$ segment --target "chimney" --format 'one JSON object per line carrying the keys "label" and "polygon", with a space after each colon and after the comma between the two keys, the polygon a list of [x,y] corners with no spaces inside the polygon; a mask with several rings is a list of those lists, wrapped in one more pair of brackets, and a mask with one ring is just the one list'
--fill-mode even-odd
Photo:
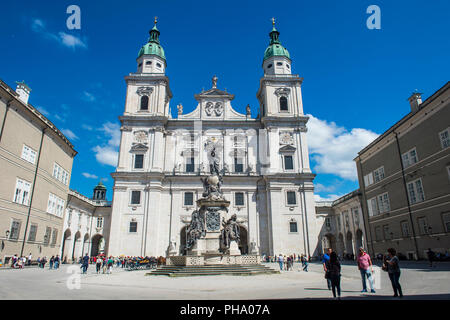
{"label": "chimney", "polygon": [[412,94],[408,99],[409,102],[411,107],[411,110],[413,113],[418,111],[420,108],[420,106],[422,103],[421,93],[417,92],[417,89],[416,91],[412,93]]}
{"label": "chimney", "polygon": [[17,85],[16,89],[16,93],[19,94],[19,99],[26,104],[28,104],[28,101],[31,90],[25,83],[24,81],[20,82],[16,82]]}

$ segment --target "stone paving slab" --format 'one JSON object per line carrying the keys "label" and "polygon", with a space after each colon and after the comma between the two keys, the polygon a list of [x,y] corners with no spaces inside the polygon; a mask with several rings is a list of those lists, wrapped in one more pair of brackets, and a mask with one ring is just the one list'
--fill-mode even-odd
{"label": "stone paving slab", "polygon": [[[90,266],[86,275],[74,275],[80,278],[80,289],[69,289],[67,283],[71,275],[67,272],[72,265],[62,265],[59,270],[45,270],[33,268],[19,270],[11,269],[0,273],[0,299],[42,299],[46,300],[65,299],[105,299],[112,300],[121,299],[195,300],[200,299],[204,300],[295,299],[328,299],[333,295],[327,288],[321,263],[310,263],[309,272],[299,271],[302,264],[296,263],[293,271],[283,271],[279,274],[267,275],[256,275],[251,277],[226,275],[172,278],[164,276],[145,277],[147,270],[129,271],[119,268],[114,268],[112,274],[95,274],[95,266]],[[434,268],[429,268],[426,263],[407,264],[402,271],[400,282],[404,290],[405,299],[450,299],[450,264],[439,264]],[[380,274],[380,287],[375,294],[361,294],[362,285],[359,272],[353,262],[342,266],[342,299],[392,299],[393,292],[386,272]],[[270,263],[265,265],[279,271],[278,264]],[[79,265],[74,265],[74,270],[79,271]]]}

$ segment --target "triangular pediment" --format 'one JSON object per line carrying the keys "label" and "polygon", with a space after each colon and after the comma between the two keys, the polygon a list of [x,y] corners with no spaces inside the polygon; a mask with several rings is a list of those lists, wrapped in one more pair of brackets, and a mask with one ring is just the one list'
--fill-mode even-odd
{"label": "triangular pediment", "polygon": [[226,98],[230,100],[234,99],[234,95],[224,91],[214,88],[209,90],[201,92],[200,94],[195,95],[195,98],[198,100],[202,98],[219,97]]}
{"label": "triangular pediment", "polygon": [[297,149],[293,146],[289,145],[286,145],[282,147],[279,150],[279,152],[295,152],[296,150]]}
{"label": "triangular pediment", "polygon": [[132,146],[130,151],[132,152],[139,151],[146,151],[148,150],[148,146],[146,144],[140,143],[134,143]]}

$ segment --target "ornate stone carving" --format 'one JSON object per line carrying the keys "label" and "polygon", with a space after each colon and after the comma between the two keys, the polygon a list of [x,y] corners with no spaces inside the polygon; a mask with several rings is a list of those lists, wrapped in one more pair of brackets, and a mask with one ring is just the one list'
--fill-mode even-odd
{"label": "ornate stone carving", "polygon": [[222,208],[218,207],[210,207],[207,209],[206,216],[206,226],[209,231],[216,231],[220,229],[220,212],[217,212]]}
{"label": "ornate stone carving", "polygon": [[207,102],[206,104],[205,111],[208,116],[212,116],[214,114],[217,116],[221,116],[223,113],[223,106],[222,102],[216,102],[215,104],[212,102]]}
{"label": "ornate stone carving", "polygon": [[183,111],[183,106],[184,105],[180,104],[178,106],[177,104],[178,115],[182,115]]}
{"label": "ornate stone carving", "polygon": [[137,91],[135,92],[140,96],[144,96],[144,95],[148,96],[153,92],[153,88],[151,87],[138,87]]}
{"label": "ornate stone carving", "polygon": [[285,145],[292,145],[294,142],[294,140],[291,132],[281,132],[280,135],[280,144]]}
{"label": "ornate stone carving", "polygon": [[204,218],[203,214],[199,211],[195,210],[192,214],[191,222],[187,228],[186,233],[187,239],[186,244],[186,248],[189,249],[193,247],[197,240],[206,235],[206,231],[205,227]]}
{"label": "ornate stone carving", "polygon": [[134,131],[134,138],[135,142],[140,143],[146,143],[148,139],[148,133],[144,130]]}
{"label": "ornate stone carving", "polygon": [[289,95],[290,91],[290,89],[288,88],[279,88],[275,90],[275,95],[279,96],[277,97],[285,96],[285,97]]}
{"label": "ornate stone carving", "polygon": [[215,105],[214,111],[216,115],[217,116],[221,116],[223,112],[223,104],[221,102],[217,102]]}
{"label": "ornate stone carving", "polygon": [[238,245],[240,242],[240,229],[238,224],[237,223],[237,217],[234,213],[231,218],[227,221],[226,222],[223,218],[222,223],[223,228],[221,232],[220,241],[220,250],[222,253],[226,253],[229,251],[230,247],[231,241],[236,241]]}

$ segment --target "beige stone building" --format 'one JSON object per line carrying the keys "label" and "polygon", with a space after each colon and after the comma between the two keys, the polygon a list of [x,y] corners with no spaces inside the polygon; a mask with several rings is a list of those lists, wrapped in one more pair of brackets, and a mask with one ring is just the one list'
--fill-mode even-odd
{"label": "beige stone building", "polygon": [[346,257],[356,256],[361,246],[367,250],[364,221],[362,216],[361,201],[361,192],[357,190],[345,195],[334,201],[326,201],[316,202],[316,219],[319,230],[318,252],[324,253],[327,248],[331,248],[342,258]]}
{"label": "beige stone building", "polygon": [[427,257],[426,252],[429,248],[436,252],[444,253],[450,251],[450,108],[449,104],[450,90],[450,82],[447,83],[422,103],[421,93],[414,93],[409,99],[411,111],[361,151],[355,159],[357,167],[359,183],[362,194],[362,210],[367,229],[369,253],[385,253],[388,247],[392,247],[409,259],[422,259]]}
{"label": "beige stone building", "polygon": [[14,254],[28,256],[31,252],[34,260],[38,257],[60,254],[60,242],[73,160],[77,153],[68,139],[44,116],[27,101],[31,90],[25,83],[18,83],[15,91],[0,79],[0,242],[0,257],[4,263]]}

